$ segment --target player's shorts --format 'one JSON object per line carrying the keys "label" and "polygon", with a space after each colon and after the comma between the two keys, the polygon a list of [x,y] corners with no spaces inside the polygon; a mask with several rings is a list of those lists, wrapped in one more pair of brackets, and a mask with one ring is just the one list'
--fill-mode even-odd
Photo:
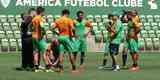
{"label": "player's shorts", "polygon": [[124,42],[124,48],[127,48],[128,50],[129,44],[129,39],[126,39]]}
{"label": "player's shorts", "polygon": [[47,49],[47,44],[45,40],[43,39],[38,39],[40,40],[34,39],[32,39],[33,45],[33,50],[34,54],[36,52],[44,53]]}
{"label": "player's shorts", "polygon": [[128,47],[131,53],[135,53],[138,52],[138,47],[139,49],[138,42],[138,41],[134,39],[130,39],[129,42]]}
{"label": "player's shorts", "polygon": [[73,52],[73,45],[71,39],[70,40],[69,36],[60,36],[59,35],[58,40],[60,43],[59,48],[60,46],[60,53],[68,52],[70,52],[68,53]]}
{"label": "player's shorts", "polygon": [[74,43],[74,51],[79,52],[86,52],[87,48],[86,45],[87,47],[86,40],[85,38],[78,38],[77,40],[77,38],[73,41]]}
{"label": "player's shorts", "polygon": [[109,43],[110,42],[106,41],[105,46],[105,51],[104,49],[105,54],[106,54],[110,53],[109,44]]}
{"label": "player's shorts", "polygon": [[119,44],[115,44],[111,43],[109,45],[109,50],[111,55],[118,55],[119,51]]}

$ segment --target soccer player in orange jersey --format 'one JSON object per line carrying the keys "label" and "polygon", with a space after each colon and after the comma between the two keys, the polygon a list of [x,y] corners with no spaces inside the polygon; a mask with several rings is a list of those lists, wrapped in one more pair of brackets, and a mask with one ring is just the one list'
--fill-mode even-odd
{"label": "soccer player in orange jersey", "polygon": [[58,40],[60,44],[60,48],[59,63],[60,71],[63,72],[63,67],[64,53],[65,53],[67,52],[69,56],[69,59],[72,65],[72,72],[77,72],[77,70],[75,64],[75,60],[74,62],[72,53],[73,47],[71,39],[73,37],[73,33],[72,31],[74,28],[73,20],[70,18],[69,19],[69,14],[70,14],[69,10],[65,9],[62,11],[62,16],[54,22],[54,26],[53,24],[54,29],[57,28],[59,32]]}
{"label": "soccer player in orange jersey", "polygon": [[47,72],[52,70],[50,70],[50,65],[49,61],[50,62],[46,52],[47,50],[47,44],[45,40],[44,41],[45,30],[43,24],[43,19],[42,17],[44,14],[45,9],[41,7],[39,7],[36,9],[37,15],[33,18],[32,23],[33,27],[32,28],[33,32],[32,30],[32,36],[33,40],[32,38],[33,42],[32,40],[33,44],[34,59],[35,71],[36,72],[40,72],[41,70],[39,68],[40,54],[41,53],[43,54],[43,58],[46,66],[46,70]]}

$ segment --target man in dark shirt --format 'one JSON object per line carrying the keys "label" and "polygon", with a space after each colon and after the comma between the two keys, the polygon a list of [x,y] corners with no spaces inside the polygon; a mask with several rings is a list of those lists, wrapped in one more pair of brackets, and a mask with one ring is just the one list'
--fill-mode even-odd
{"label": "man in dark shirt", "polygon": [[33,50],[32,39],[32,35],[30,31],[31,31],[31,28],[32,24],[31,23],[32,19],[36,14],[36,12],[34,8],[33,8],[29,9],[29,10],[27,15],[22,15],[22,18],[23,20],[21,24],[21,32],[22,46],[22,68],[26,69],[27,68],[33,68],[34,66],[33,60],[34,62],[33,57]]}

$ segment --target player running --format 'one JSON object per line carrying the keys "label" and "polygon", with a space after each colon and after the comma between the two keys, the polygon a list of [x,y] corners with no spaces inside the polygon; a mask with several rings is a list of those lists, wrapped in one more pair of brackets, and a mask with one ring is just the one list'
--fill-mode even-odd
{"label": "player running", "polygon": [[113,26],[109,27],[108,28],[108,29],[110,40],[109,48],[111,57],[112,58],[113,70],[114,71],[118,71],[120,68],[117,61],[117,56],[119,52],[119,46],[121,42],[122,38],[122,32],[124,29],[123,25],[122,24],[122,23],[119,18],[119,14],[115,12],[113,12],[113,14],[111,15],[113,15],[112,19],[113,23],[111,25]]}
{"label": "player running", "polygon": [[[74,55],[74,59],[76,62],[77,53],[80,52],[81,53],[80,58],[80,68],[83,68],[84,66],[85,55],[87,47],[86,41],[86,37],[88,36],[91,31],[91,26],[92,28],[91,22],[89,21],[84,20],[84,12],[82,11],[78,11],[76,15],[77,15],[77,19],[75,21],[74,19],[75,31],[75,36],[76,38],[74,42],[75,42],[75,47],[78,49],[73,53]],[[86,27],[88,31],[86,33]]]}
{"label": "player running", "polygon": [[71,63],[72,67],[72,72],[77,72],[76,65],[75,67],[75,62],[73,58],[72,51],[73,53],[73,47],[71,39],[73,35],[72,29],[74,28],[73,20],[70,18],[69,17],[70,13],[69,10],[65,9],[62,11],[62,15],[59,19],[58,18],[55,22],[53,26],[55,30],[56,27],[59,31],[58,42],[59,40],[60,45],[60,49],[59,62],[60,72],[63,72],[64,53],[65,53],[67,52],[69,56],[69,59]]}
{"label": "player running", "polygon": [[43,25],[43,19],[42,17],[44,14],[45,9],[41,7],[39,7],[36,9],[37,15],[33,18],[32,22],[33,28],[32,27],[33,32],[32,30],[33,46],[34,58],[35,72],[38,72],[43,71],[39,69],[40,56],[42,55],[46,66],[45,66],[47,70],[46,70],[47,72],[51,71],[50,69],[50,65],[49,61],[50,63],[48,56],[45,55],[47,55],[46,50],[47,52],[47,44],[45,40],[44,41],[45,29]]}

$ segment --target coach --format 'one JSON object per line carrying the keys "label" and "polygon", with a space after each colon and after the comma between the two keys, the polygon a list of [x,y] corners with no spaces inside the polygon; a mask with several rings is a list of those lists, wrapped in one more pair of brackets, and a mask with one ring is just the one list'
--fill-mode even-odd
{"label": "coach", "polygon": [[31,25],[32,18],[36,15],[35,9],[34,8],[30,8],[32,9],[29,9],[28,14],[24,16],[23,14],[22,17],[23,20],[21,24],[21,31],[22,35],[21,33],[22,45],[22,68],[24,69],[33,68],[34,67],[33,60],[34,60],[33,55],[33,49],[32,40],[31,27],[32,23]]}

